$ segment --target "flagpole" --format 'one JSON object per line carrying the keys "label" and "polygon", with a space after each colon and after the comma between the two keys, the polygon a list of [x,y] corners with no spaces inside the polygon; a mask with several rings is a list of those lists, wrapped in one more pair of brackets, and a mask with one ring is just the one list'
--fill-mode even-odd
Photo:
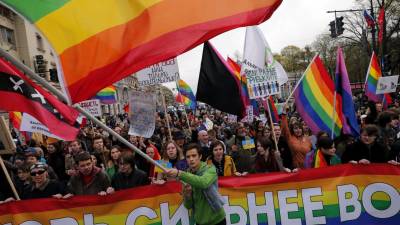
{"label": "flagpole", "polygon": [[162,99],[164,111],[165,116],[167,124],[168,131],[170,139],[170,140],[174,140],[172,138],[172,136],[169,120],[168,116],[169,114],[167,113],[166,104],[165,97],[161,89],[161,86],[160,88],[160,92]]}
{"label": "flagpole", "polygon": [[[287,105],[290,99],[300,84],[303,78],[304,78],[306,73],[305,72],[308,71],[308,70],[310,67],[312,63],[310,63],[303,74],[302,76],[296,84],[296,86],[292,89],[291,93],[288,97],[283,107],[286,108]],[[311,62],[315,62],[314,61],[318,55],[317,53],[312,60]]]}
{"label": "flagpole", "polygon": [[272,113],[269,105],[269,101],[268,96],[266,98],[265,96],[267,108],[269,114],[269,118],[271,127],[271,131],[274,139],[275,145],[276,150],[279,151],[278,147],[278,143],[276,137],[274,129],[274,127],[271,114]]}
{"label": "flagpole", "polygon": [[[51,92],[53,94],[58,97],[61,101],[68,102],[67,98],[60,91],[50,84],[44,79],[31,70],[31,69],[19,61],[15,59],[9,54],[7,52],[0,48],[0,56],[6,59],[23,72],[30,78],[34,80]],[[154,165],[158,167],[164,172],[167,170],[163,166],[143,152],[135,146],[121,136],[112,129],[107,126],[89,113],[78,104],[72,105],[81,113],[91,120],[96,124],[105,130],[110,134],[119,140],[128,147],[143,157],[147,160]]]}
{"label": "flagpole", "polygon": [[332,122],[331,133],[331,139],[333,139],[334,135],[335,120],[336,106],[336,97],[337,93],[335,89],[333,103]]}

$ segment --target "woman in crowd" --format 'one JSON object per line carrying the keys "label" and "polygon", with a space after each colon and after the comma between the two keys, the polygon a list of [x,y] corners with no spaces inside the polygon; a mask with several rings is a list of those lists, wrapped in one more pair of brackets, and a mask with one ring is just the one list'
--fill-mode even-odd
{"label": "woman in crowd", "polygon": [[[172,168],[175,168],[179,170],[185,171],[188,167],[187,162],[184,156],[182,151],[176,143],[172,140],[169,141],[168,140],[164,146],[162,157],[162,161],[169,163]],[[163,184],[168,179],[161,173],[159,173],[156,180],[153,180],[153,183],[158,184]]]}
{"label": "woman in crowd", "polygon": [[115,145],[111,147],[110,153],[108,159],[109,157],[109,159],[107,163],[106,172],[110,179],[111,181],[113,177],[118,171],[118,163],[121,156],[121,148],[117,145]]}
{"label": "woman in crowd", "polygon": [[304,136],[303,129],[303,124],[297,121],[295,121],[289,125],[288,124],[286,115],[282,115],[282,133],[286,139],[287,142],[290,150],[292,153],[293,167],[296,168],[302,168],[304,167],[304,163],[305,155],[311,150],[312,146],[310,139],[308,136]]}
{"label": "woman in crowd", "polygon": [[256,148],[257,146],[257,152],[255,156],[254,165],[254,169],[256,173],[277,172],[283,171],[287,172],[291,172],[291,170],[283,167],[282,163],[276,152],[275,148],[273,148],[272,143],[268,138],[263,138],[257,141],[257,143]]}
{"label": "woman in crowd", "polygon": [[225,146],[222,142],[217,140],[211,143],[212,154],[207,160],[207,164],[215,166],[218,176],[231,176],[235,175],[238,176],[243,175],[236,171],[236,167],[233,160],[230,156],[225,154]]}
{"label": "woman in crowd", "polygon": [[183,154],[183,151],[179,147],[174,141],[170,140],[169,142],[168,140],[164,146],[162,160],[168,161],[171,164],[173,168],[177,168],[179,170],[186,170],[188,166],[185,158]]}
{"label": "woman in crowd", "polygon": [[[156,161],[161,159],[161,157],[159,153],[157,148],[153,145],[152,144],[148,144],[146,148],[146,154],[151,158]],[[146,168],[145,172],[147,173],[148,177],[152,180],[157,177],[156,173],[155,172],[155,167],[152,163],[148,162]]]}
{"label": "woman in crowd", "polygon": [[383,163],[388,161],[388,154],[387,147],[381,143],[377,141],[378,136],[379,132],[378,127],[375,125],[369,124],[362,128],[360,134],[360,139],[356,141],[352,144],[348,146],[342,156],[342,162],[345,163],[349,162],[354,164],[361,163],[359,164],[379,163]]}
{"label": "woman in crowd", "polygon": [[341,162],[340,158],[335,154],[336,151],[333,140],[328,136],[324,133],[322,135],[318,136],[317,144],[316,145],[317,149],[307,153],[305,161],[305,168],[317,168],[330,166],[340,164]]}

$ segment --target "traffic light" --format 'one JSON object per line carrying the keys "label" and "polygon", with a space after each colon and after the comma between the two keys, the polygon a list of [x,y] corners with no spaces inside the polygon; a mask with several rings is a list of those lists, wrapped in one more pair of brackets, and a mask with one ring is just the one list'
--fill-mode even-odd
{"label": "traffic light", "polygon": [[336,28],[337,36],[341,35],[342,33],[343,35],[344,30],[343,25],[344,25],[343,21],[344,17],[342,16],[337,18],[336,19]]}
{"label": "traffic light", "polygon": [[58,82],[58,80],[57,69],[49,69],[50,77],[50,81],[54,82]]}
{"label": "traffic light", "polygon": [[336,38],[337,37],[336,26],[335,21],[331,21],[329,25],[330,27],[330,29],[329,29],[331,33],[331,35],[329,35],[333,38]]}

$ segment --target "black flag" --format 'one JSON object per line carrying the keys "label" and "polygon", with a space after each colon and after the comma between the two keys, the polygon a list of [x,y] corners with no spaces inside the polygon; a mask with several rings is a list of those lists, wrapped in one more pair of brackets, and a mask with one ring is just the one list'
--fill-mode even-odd
{"label": "black flag", "polygon": [[241,99],[239,85],[235,79],[233,73],[229,68],[225,61],[209,42],[205,42],[204,44],[202,60],[196,96],[196,100],[206,103],[217,109],[231,114],[236,115],[240,118],[244,117],[245,113],[245,107]]}

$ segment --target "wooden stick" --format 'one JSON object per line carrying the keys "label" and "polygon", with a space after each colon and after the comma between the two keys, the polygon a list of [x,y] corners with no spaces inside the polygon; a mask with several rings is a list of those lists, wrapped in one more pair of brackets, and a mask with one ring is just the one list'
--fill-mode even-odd
{"label": "wooden stick", "polygon": [[269,100],[267,99],[268,97],[267,95],[266,99],[267,102],[266,103],[269,115],[269,118],[271,126],[271,131],[274,139],[275,145],[276,150],[279,151],[278,147],[278,143],[275,135],[273,121],[272,122],[271,110],[269,106],[269,102],[268,102]]}
{"label": "wooden stick", "polygon": [[165,97],[160,87],[160,93],[162,98],[164,110],[165,116],[167,122],[167,126],[170,139],[171,140],[173,140],[170,126],[169,121],[168,115],[166,107],[166,104]]}
{"label": "wooden stick", "polygon": [[20,200],[20,198],[13,183],[9,174],[2,158],[0,154],[0,164],[3,171],[10,186],[16,199],[19,200]]}

